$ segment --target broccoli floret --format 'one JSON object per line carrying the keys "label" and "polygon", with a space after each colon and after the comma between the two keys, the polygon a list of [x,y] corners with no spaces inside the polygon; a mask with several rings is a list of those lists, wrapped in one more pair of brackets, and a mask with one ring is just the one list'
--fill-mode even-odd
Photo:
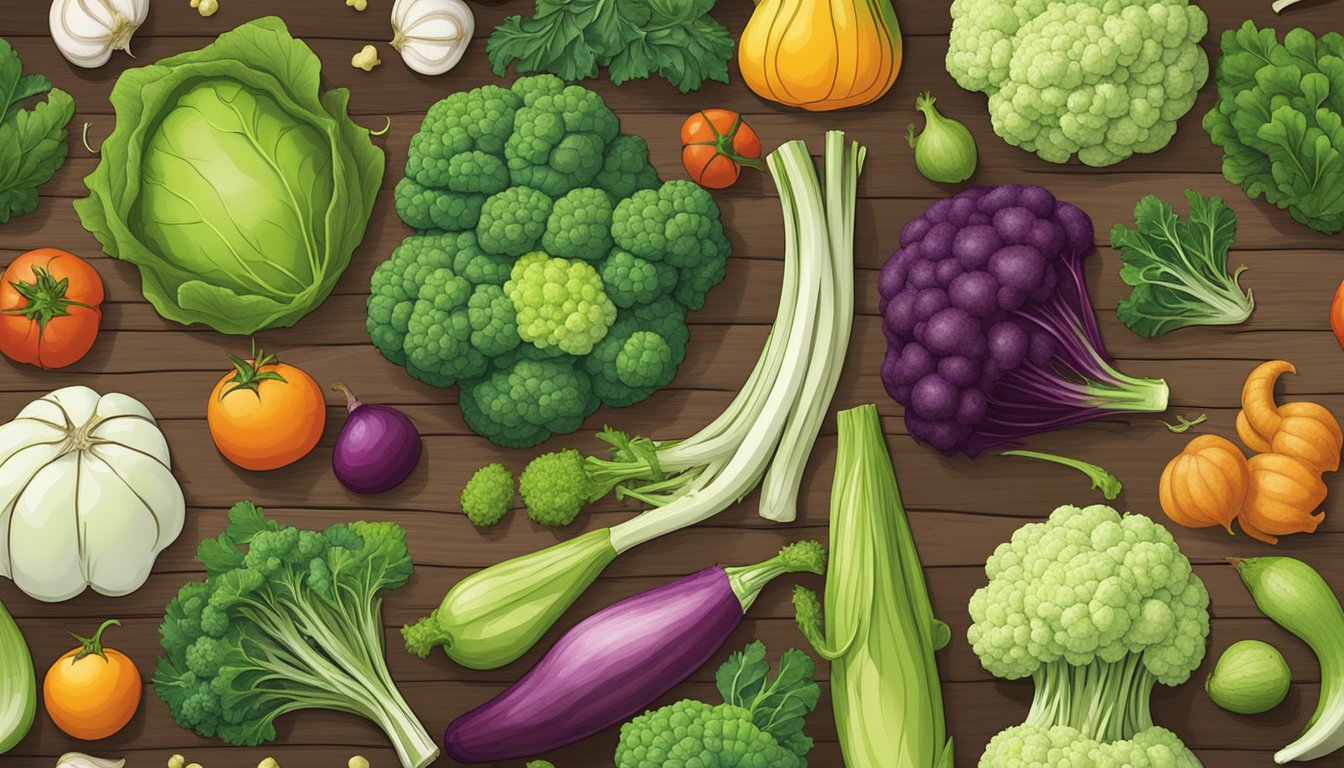
{"label": "broccoli floret", "polygon": [[477,240],[482,250],[488,253],[517,257],[534,249],[540,241],[553,205],[552,199],[542,192],[525,186],[518,186],[509,188],[486,199],[481,209],[476,231]]}
{"label": "broccoli floret", "polygon": [[[1035,727],[1066,726],[1083,739],[1109,746],[1128,741],[1152,727],[1148,698],[1155,683],[1175,686],[1187,680],[1203,659],[1209,627],[1208,592],[1167,530],[1144,515],[1121,515],[1107,505],[1083,507],[1062,506],[1044,522],[1024,525],[986,561],[985,571],[990,581],[972,595],[968,606],[973,622],[966,635],[986,671],[1008,680],[1032,677],[1036,695],[1026,722]],[[982,759],[982,765],[1007,765]],[[1025,741],[1044,737],[1029,733]]]}
{"label": "broccoli floret", "polygon": [[[598,94],[580,86],[567,86],[558,92],[528,93],[529,104],[518,111],[513,132],[506,143],[504,153],[513,184],[532,187],[557,198],[575,188],[591,185],[603,167],[607,146],[619,133],[619,120]],[[554,89],[547,80],[544,89]]]}
{"label": "broccoli floret", "polygon": [[586,262],[553,257],[535,251],[518,260],[504,289],[515,309],[519,337],[542,349],[556,348],[570,355],[580,356],[588,354],[594,345],[605,337],[617,314],[617,310],[605,293],[601,278],[593,267]]}
{"label": "broccoli floret", "polygon": [[624,407],[641,401],[668,384],[674,378],[677,368],[684,359],[689,333],[685,325],[685,309],[671,299],[666,297],[649,304],[622,311],[606,337],[594,347],[586,362],[596,392],[603,402],[618,407]]}
{"label": "broccoli floret", "polygon": [[482,378],[460,384],[459,406],[469,427],[477,433],[504,447],[518,448],[536,445],[556,433],[574,432],[600,403],[593,391],[591,379],[586,372],[576,369],[572,357],[545,358],[544,353],[529,345],[522,345],[513,353],[496,361],[500,368]]}
{"label": "broccoli floret", "polygon": [[423,187],[409,178],[403,178],[397,185],[394,192],[394,204],[398,214],[407,225],[419,230],[460,230],[473,228],[478,220],[486,197],[480,194],[456,193]]}
{"label": "broccoli floret", "polygon": [[649,162],[647,142],[641,137],[630,135],[620,135],[608,147],[607,155],[602,168],[595,180],[595,185],[608,191],[614,200],[622,200],[629,197],[637,191],[647,189],[656,189],[661,183],[656,171]]}
{"label": "broccoli floret", "polygon": [[781,745],[770,734],[753,724],[750,710],[722,704],[715,706],[693,700],[683,700],[658,710],[646,713],[623,725],[615,757],[616,768],[663,768],[667,766],[695,766],[699,768],[804,768],[806,761]]}
{"label": "broccoli floret", "polygon": [[253,746],[276,738],[275,718],[305,708],[359,713],[383,727],[405,765],[431,763],[440,751],[392,684],[383,656],[381,603],[385,592],[405,584],[413,570],[404,530],[390,523],[354,523],[334,525],[321,532],[279,526],[251,503],[241,502],[229,511],[229,526],[221,536],[201,542],[196,555],[206,569],[206,581],[186,584],[168,604],[160,633],[162,649],[153,678],[154,689],[179,725],[207,738],[216,737],[235,745]]}
{"label": "broccoli floret", "polygon": [[536,760],[530,761],[525,765],[525,768],[557,768],[554,764],[549,761],[543,760]]}
{"label": "broccoli floret", "polygon": [[703,242],[700,260],[695,264],[682,266],[678,271],[678,281],[674,294],[677,301],[689,309],[696,310],[702,308],[709,291],[726,277],[727,260],[731,247],[720,228],[709,238]]}
{"label": "broccoli floret", "polygon": [[497,358],[514,349],[520,344],[515,308],[502,286],[487,284],[476,287],[468,302],[468,319],[471,329],[470,338],[471,346],[487,358]]}
{"label": "broccoli floret", "polygon": [[573,190],[555,201],[541,241],[542,249],[553,256],[596,261],[606,256],[612,245],[611,229],[612,203],[607,193],[600,189],[586,187]]}
{"label": "broccoli floret", "polygon": [[639,257],[650,260],[663,260],[680,269],[699,267],[706,255],[706,243],[716,241],[709,254],[717,257],[720,250],[716,240],[723,237],[719,210],[711,195],[703,188],[687,180],[673,180],[654,190],[640,190],[618,204],[613,214],[612,234],[617,246]]}
{"label": "broccoli floret", "polygon": [[500,463],[492,463],[477,470],[464,487],[460,496],[461,507],[464,513],[473,524],[479,527],[491,526],[501,521],[511,507],[515,494],[513,474]]}
{"label": "broccoli floret", "polygon": [[423,186],[459,192],[478,192],[489,194],[500,191],[510,184],[507,170],[501,160],[504,146],[514,129],[515,114],[524,100],[510,90],[491,85],[453,94],[431,106],[419,130],[412,138],[408,149],[407,176]]}
{"label": "broccoli floret", "polygon": [[619,249],[615,249],[599,264],[599,270],[608,295],[619,308],[627,309],[637,305],[648,304],[677,287],[679,275],[677,270],[664,262],[645,260]]}
{"label": "broccoli floret", "polygon": [[405,340],[411,315],[425,279],[438,269],[452,267],[457,250],[457,236],[447,234],[422,234],[408,237],[393,252],[390,258],[376,268],[371,279],[371,293],[367,303],[368,314],[366,328],[373,342],[383,355],[398,365],[406,365]]}
{"label": "broccoli floret", "polygon": [[584,458],[577,450],[567,449],[561,451],[542,454],[529,463],[521,474],[518,486],[530,519],[540,524],[548,526],[563,526],[572,523],[584,506],[594,500],[598,489],[589,479],[584,467]]}
{"label": "broccoli floret", "polygon": [[566,86],[565,82],[560,78],[551,74],[540,74],[518,78],[509,89],[520,98],[523,106],[533,106],[538,99],[544,96],[553,96],[562,92]]}
{"label": "broccoli floret", "polygon": [[415,378],[436,386],[452,386],[460,379],[478,377],[487,370],[487,358],[471,344],[472,327],[468,313],[468,304],[473,292],[471,284],[448,269],[437,269],[425,277],[408,322],[404,344],[407,371]]}

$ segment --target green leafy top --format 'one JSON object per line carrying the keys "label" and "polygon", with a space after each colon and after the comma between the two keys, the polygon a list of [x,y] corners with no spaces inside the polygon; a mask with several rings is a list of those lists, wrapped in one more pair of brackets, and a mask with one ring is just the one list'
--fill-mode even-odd
{"label": "green leafy top", "polygon": [[813,739],[803,734],[804,720],[818,704],[820,689],[814,679],[815,664],[807,654],[795,648],[788,649],[781,655],[776,676],[772,681],[769,677],[770,668],[766,658],[766,646],[759,640],[751,642],[743,651],[734,652],[716,672],[716,685],[726,705],[741,707],[751,713],[753,723],[760,729],[772,735],[778,743],[801,757],[813,746]]}
{"label": "green leafy top", "polygon": [[1250,198],[1264,197],[1267,202],[1289,211],[1294,219],[1327,235],[1344,229],[1344,36],[1331,32],[1317,38],[1301,27],[1288,32],[1281,44],[1274,29],[1259,29],[1249,19],[1240,28],[1222,33],[1222,55],[1216,70],[1218,99],[1213,109],[1204,116],[1203,125],[1213,142],[1224,150],[1223,173],[1230,182],[1241,185]]}
{"label": "green leafy top", "polygon": [[[49,79],[40,75],[23,75],[21,61],[9,43],[0,38],[0,224],[36,210],[38,203],[37,188],[48,180],[61,167],[67,154],[66,127],[74,112],[74,102],[67,92],[53,88]],[[47,99],[30,110],[23,107],[23,102],[46,93]]]}
{"label": "green leafy top", "polygon": [[1242,290],[1238,282],[1244,266],[1229,275],[1227,270],[1228,254],[1236,233],[1236,216],[1220,197],[1204,197],[1192,190],[1185,191],[1191,212],[1188,221],[1179,220],[1171,204],[1150,194],[1139,201],[1134,211],[1135,229],[1118,224],[1111,231],[1111,245],[1121,251],[1124,265],[1119,276],[1134,290],[1118,304],[1117,313],[1122,322],[1141,337],[1149,338],[1184,327],[1195,325],[1234,325],[1246,320],[1255,306],[1251,292]]}
{"label": "green leafy top", "polygon": [[715,0],[538,0],[534,17],[510,16],[494,30],[486,47],[496,74],[503,75],[512,63],[520,73],[549,72],[569,81],[597,77],[599,67],[606,67],[613,84],[658,75],[685,92],[698,90],[706,79],[728,83],[727,62],[733,52],[733,41],[727,29],[708,15]]}

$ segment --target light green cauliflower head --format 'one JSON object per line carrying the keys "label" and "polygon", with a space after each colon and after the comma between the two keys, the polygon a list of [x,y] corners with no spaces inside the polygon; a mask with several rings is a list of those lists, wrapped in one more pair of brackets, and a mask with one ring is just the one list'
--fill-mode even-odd
{"label": "light green cauliflower head", "polygon": [[1062,660],[1073,666],[1083,666],[1097,659],[1110,664],[1134,653],[1158,681],[1171,686],[1185,681],[1203,659],[1209,623],[1207,590],[1167,530],[1144,515],[1121,514],[1103,504],[1086,507],[1061,506],[1045,522],[1024,525],[986,561],[985,571],[990,581],[974,593],[968,605],[973,622],[967,636],[985,669],[1001,679],[1027,678],[1044,664]]}
{"label": "light green cauliflower head", "polygon": [[583,261],[552,257],[542,252],[532,252],[518,260],[504,289],[515,309],[519,337],[543,350],[554,348],[571,355],[580,356],[588,354],[596,344],[604,338],[616,318],[616,308],[606,294],[601,277],[591,265]]}
{"label": "light green cauliflower head", "polygon": [[986,93],[994,131],[1009,143],[1033,152],[1049,162],[1064,163],[1075,153],[1083,164],[1100,167],[1120,162],[1134,153],[1152,153],[1164,147],[1175,133],[1177,120],[1190,110],[1210,71],[1207,56],[1198,44],[1209,28],[1205,12],[1184,0],[954,0],[951,10],[953,23],[946,60],[947,70],[964,89]]}
{"label": "light green cauliflower head", "polygon": [[1189,751],[1176,734],[1164,728],[1155,726],[1140,732],[1131,739],[1106,743],[1097,742],[1071,727],[1060,725],[1044,728],[1028,725],[1022,725],[1009,728],[995,735],[980,758],[980,768],[1135,768],[1202,768],[1201,764]]}
{"label": "light green cauliflower head", "polygon": [[658,710],[647,712],[622,726],[620,739],[615,756],[616,768],[665,768],[670,765],[703,768],[803,768],[807,761],[777,742],[773,735],[754,724],[751,712],[744,708],[725,704],[714,705],[692,700],[682,700]]}

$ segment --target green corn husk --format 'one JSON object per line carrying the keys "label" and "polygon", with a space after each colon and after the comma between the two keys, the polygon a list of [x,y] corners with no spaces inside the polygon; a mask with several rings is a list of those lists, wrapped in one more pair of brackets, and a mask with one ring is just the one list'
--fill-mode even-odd
{"label": "green corn husk", "polygon": [[798,587],[794,595],[798,626],[819,655],[831,661],[831,694],[839,739],[847,768],[952,768],[954,750],[946,731],[941,691],[933,652],[946,644],[951,634],[945,624],[935,619],[875,405],[866,405],[838,413],[839,448],[830,506],[830,551],[826,582],[824,624],[816,594]]}

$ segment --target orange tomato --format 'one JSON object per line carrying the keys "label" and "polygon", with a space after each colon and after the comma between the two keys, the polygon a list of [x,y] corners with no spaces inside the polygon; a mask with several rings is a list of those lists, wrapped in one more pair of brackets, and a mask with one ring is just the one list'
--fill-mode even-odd
{"label": "orange tomato", "polygon": [[1344,282],[1342,282],[1338,288],[1333,298],[1330,310],[1330,324],[1336,338],[1339,343],[1344,347]]}
{"label": "orange tomato", "polygon": [[133,661],[119,651],[103,647],[101,637],[108,626],[121,625],[118,620],[108,620],[102,624],[91,638],[75,637],[82,645],[60,657],[49,669],[44,679],[43,694],[45,707],[53,722],[63,731],[74,738],[92,741],[111,737],[124,728],[138,710],[143,681]]}
{"label": "orange tomato", "polygon": [[681,134],[683,145],[683,165],[691,179],[705,188],[720,189],[732,186],[738,179],[743,166],[764,170],[761,142],[755,131],[743,121],[739,113],[721,109],[708,109],[692,114],[683,124]]}
{"label": "orange tomato", "polygon": [[28,252],[16,258],[0,276],[0,352],[13,360],[46,369],[62,368],[77,362],[89,351],[97,336],[101,317],[100,305],[105,298],[103,284],[97,272],[87,262],[65,251],[45,248]]}
{"label": "orange tomato", "polygon": [[257,350],[254,345],[252,358],[246,361],[230,354],[235,370],[221,378],[211,393],[207,409],[208,426],[213,440],[223,456],[235,465],[254,471],[272,470],[292,464],[310,453],[323,434],[326,417],[326,406],[323,393],[314,379],[302,370],[279,362],[274,357]]}

